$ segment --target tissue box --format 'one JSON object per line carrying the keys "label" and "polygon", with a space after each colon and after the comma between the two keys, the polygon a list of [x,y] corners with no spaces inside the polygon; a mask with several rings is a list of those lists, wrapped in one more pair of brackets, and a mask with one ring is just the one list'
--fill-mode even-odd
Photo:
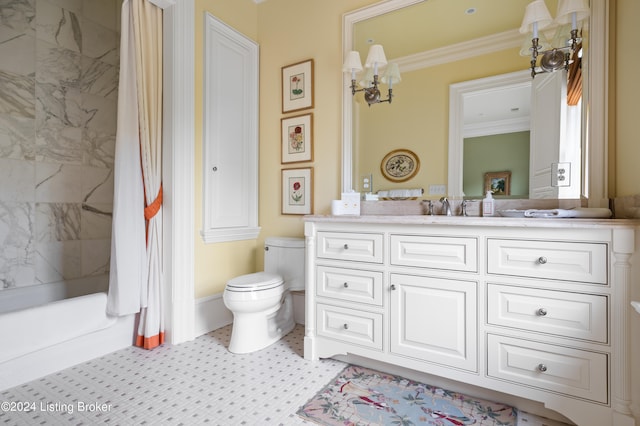
{"label": "tissue box", "polygon": [[360,193],[342,193],[342,200],[333,200],[331,205],[331,209],[332,215],[360,215]]}
{"label": "tissue box", "polygon": [[347,193],[342,193],[342,197],[341,199],[342,203],[342,207],[344,212],[343,214],[356,215],[360,215],[360,204],[361,196],[359,192],[349,192]]}

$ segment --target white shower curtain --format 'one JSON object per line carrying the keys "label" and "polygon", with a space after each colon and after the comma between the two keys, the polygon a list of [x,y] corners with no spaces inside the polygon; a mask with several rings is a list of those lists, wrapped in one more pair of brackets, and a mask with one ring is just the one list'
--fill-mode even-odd
{"label": "white shower curtain", "polygon": [[114,180],[114,201],[111,264],[108,304],[108,312],[115,315],[125,315],[140,312],[136,345],[149,349],[164,343],[164,331],[162,283],[162,142],[162,10],[146,0],[124,0],[122,10],[121,61]]}

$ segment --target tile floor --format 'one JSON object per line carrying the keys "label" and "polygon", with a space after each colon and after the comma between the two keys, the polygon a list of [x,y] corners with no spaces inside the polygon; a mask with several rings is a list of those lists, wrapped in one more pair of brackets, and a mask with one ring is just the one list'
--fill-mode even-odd
{"label": "tile floor", "polygon": [[174,346],[166,344],[151,351],[130,347],[11,389],[0,392],[0,403],[10,403],[15,408],[21,407],[28,412],[9,412],[0,408],[0,425],[200,425],[289,425],[310,424],[296,415],[297,410],[347,365],[331,359],[312,362],[303,359],[303,326],[297,325],[293,332],[277,343],[263,350],[245,355],[233,355],[226,350],[232,327],[227,326],[202,336],[193,341]]}

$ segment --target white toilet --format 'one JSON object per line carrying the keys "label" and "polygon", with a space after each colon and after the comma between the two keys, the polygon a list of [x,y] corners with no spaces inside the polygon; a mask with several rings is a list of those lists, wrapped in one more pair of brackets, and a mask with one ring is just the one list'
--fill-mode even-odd
{"label": "white toilet", "polygon": [[303,238],[270,237],[265,240],[264,272],[243,275],[227,281],[223,296],[224,304],[234,315],[229,351],[240,354],[253,352],[264,348],[279,340],[294,328],[293,309],[291,290],[305,290],[305,243]]}

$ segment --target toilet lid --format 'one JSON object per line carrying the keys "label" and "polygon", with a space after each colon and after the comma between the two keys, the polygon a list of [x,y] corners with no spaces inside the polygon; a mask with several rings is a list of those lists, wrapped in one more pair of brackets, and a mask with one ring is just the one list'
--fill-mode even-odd
{"label": "toilet lid", "polygon": [[259,272],[240,276],[227,281],[226,288],[232,291],[249,291],[266,290],[278,287],[284,284],[282,276],[273,273]]}

